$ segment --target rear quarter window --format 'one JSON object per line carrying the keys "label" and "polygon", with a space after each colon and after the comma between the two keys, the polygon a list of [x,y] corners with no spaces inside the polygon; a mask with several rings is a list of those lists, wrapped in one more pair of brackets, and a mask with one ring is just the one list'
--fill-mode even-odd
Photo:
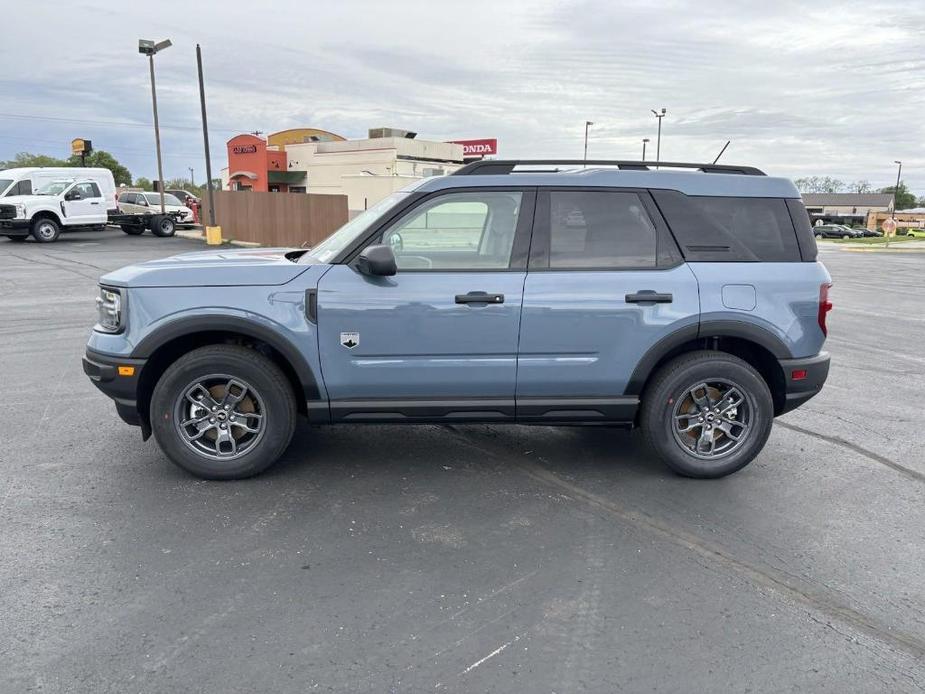
{"label": "rear quarter window", "polygon": [[718,196],[688,196],[676,191],[651,191],[688,261],[779,262],[800,262],[802,258],[793,221],[785,199],[779,198],[726,197]]}

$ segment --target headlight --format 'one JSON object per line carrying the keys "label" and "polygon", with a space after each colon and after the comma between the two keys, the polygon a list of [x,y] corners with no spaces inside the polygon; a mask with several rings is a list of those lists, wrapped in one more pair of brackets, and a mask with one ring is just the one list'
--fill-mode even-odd
{"label": "headlight", "polygon": [[26,205],[18,202],[15,206],[16,212],[16,216],[19,218],[26,218]]}
{"label": "headlight", "polygon": [[100,294],[96,300],[99,315],[97,324],[94,329],[102,332],[111,333],[119,333],[123,328],[123,299],[120,290],[100,287]]}

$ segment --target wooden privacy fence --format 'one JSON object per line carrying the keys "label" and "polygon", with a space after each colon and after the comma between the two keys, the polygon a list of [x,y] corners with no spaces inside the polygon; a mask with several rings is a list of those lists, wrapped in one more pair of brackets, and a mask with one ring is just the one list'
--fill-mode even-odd
{"label": "wooden privacy fence", "polygon": [[233,191],[214,191],[214,200],[216,222],[222,229],[222,236],[226,239],[260,243],[265,246],[306,247],[315,245],[348,221],[347,196],[343,195]]}

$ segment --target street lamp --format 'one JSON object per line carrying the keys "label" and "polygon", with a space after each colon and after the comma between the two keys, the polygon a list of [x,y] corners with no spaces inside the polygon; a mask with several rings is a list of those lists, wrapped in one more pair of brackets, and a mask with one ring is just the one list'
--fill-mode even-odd
{"label": "street lamp", "polygon": [[642,141],[642,161],[644,162],[646,159],[646,146],[649,141],[650,143],[650,138],[643,138]]}
{"label": "street lamp", "polygon": [[156,53],[171,46],[172,42],[168,39],[157,42],[150,40],[140,39],[138,45],[139,53],[148,56],[149,60],[154,124],[158,174],[158,188],[160,196],[161,215],[165,214],[164,185],[160,144],[158,115],[155,84],[155,78],[153,58]]}
{"label": "street lamp", "polygon": [[584,147],[584,156],[583,158],[586,166],[587,158],[588,146],[588,142],[589,126],[593,125],[593,122],[589,121],[585,122]]}
{"label": "street lamp", "polygon": [[664,118],[666,114],[666,108],[662,108],[660,112],[653,109],[649,110],[655,115],[658,120],[657,149],[656,160],[656,169],[660,161],[660,142],[661,134],[662,118]]}
{"label": "street lamp", "polygon": [[188,169],[190,173],[190,183],[191,187],[195,187],[194,178],[194,170],[192,167],[188,167]]}
{"label": "street lamp", "polygon": [[897,199],[898,187],[899,187],[901,178],[902,162],[894,159],[894,163],[898,165],[898,168],[896,182],[894,189],[893,200],[893,212],[892,217],[895,222],[895,215],[896,211]]}

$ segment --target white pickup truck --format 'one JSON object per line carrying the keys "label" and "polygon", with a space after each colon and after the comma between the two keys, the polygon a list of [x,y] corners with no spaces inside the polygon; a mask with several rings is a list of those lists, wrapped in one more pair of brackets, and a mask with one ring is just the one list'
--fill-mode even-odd
{"label": "white pickup truck", "polygon": [[0,204],[0,234],[14,241],[24,241],[30,234],[38,242],[48,243],[56,240],[62,231],[93,229],[103,229],[108,224],[119,224],[127,233],[138,234],[148,228],[157,236],[173,236],[176,225],[176,216],[172,214],[160,215],[143,215],[112,213],[107,210],[107,202],[96,181],[66,179],[49,182],[30,195],[6,196]]}

